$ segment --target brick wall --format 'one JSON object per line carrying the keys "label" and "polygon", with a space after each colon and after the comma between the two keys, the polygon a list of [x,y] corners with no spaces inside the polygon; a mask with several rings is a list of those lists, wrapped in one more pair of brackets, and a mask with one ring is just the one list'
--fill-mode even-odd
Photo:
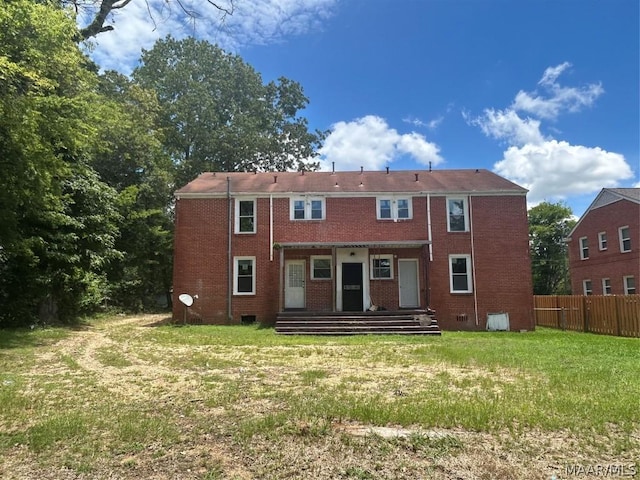
{"label": "brick wall", "polygon": [[[623,276],[635,276],[636,288],[640,287],[640,229],[640,205],[626,200],[621,200],[605,206],[590,210],[581,220],[568,243],[572,294],[577,295],[583,295],[583,281],[587,279],[592,280],[593,295],[603,295],[602,278],[609,278],[611,283],[611,294],[624,295]],[[619,243],[618,227],[629,226],[631,241],[631,252],[621,253]],[[589,258],[584,260],[580,258],[580,237],[587,237],[589,245]],[[607,250],[599,251],[598,232],[607,232]]]}
{"label": "brick wall", "polygon": [[[433,236],[433,262],[428,261],[429,247],[400,249],[371,249],[370,254],[394,254],[394,278],[390,280],[370,280],[370,292],[373,303],[392,310],[399,307],[398,280],[398,259],[414,258],[419,260],[420,307],[433,306],[444,329],[484,329],[488,312],[509,312],[512,330],[533,329],[531,272],[528,251],[528,232],[525,197],[519,196],[500,196],[472,197],[472,208],[476,294],[451,294],[449,290],[449,254],[472,254],[470,232],[447,233],[446,197],[434,195],[431,199],[431,225]],[[228,252],[228,202],[226,198],[182,199],[177,202],[174,265],[174,319],[183,319],[184,307],[176,298],[181,292],[199,296],[190,310],[190,317],[208,323],[226,323],[227,319]],[[289,221],[289,198],[273,198],[274,226],[274,243],[309,242],[358,242],[428,240],[427,199],[419,196],[413,199],[413,220],[396,222],[376,220],[376,198],[326,198],[326,219],[322,221]],[[243,315],[254,315],[258,321],[268,324],[273,323],[280,304],[281,273],[280,250],[275,250],[271,259],[269,233],[270,198],[257,198],[257,232],[253,234],[232,234],[232,256],[252,256],[256,258],[256,295],[232,297],[231,323],[239,323]],[[334,281],[310,279],[310,255],[330,255],[330,248],[281,251],[285,259],[305,258],[306,304],[309,310],[332,310]],[[477,301],[478,325],[475,311]]]}

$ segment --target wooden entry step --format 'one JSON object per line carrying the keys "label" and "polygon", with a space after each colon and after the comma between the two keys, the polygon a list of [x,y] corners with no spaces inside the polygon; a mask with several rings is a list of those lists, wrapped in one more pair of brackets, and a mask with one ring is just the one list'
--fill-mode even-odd
{"label": "wooden entry step", "polygon": [[328,312],[286,311],[278,314],[275,327],[276,333],[292,335],[347,335],[370,334],[389,334],[440,335],[441,333],[435,316],[422,310],[349,312]]}

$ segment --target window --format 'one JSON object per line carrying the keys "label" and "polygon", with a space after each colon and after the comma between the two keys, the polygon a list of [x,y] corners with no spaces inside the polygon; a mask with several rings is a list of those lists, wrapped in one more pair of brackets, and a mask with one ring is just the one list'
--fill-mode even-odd
{"label": "window", "polygon": [[325,200],[322,198],[317,198],[300,197],[291,199],[291,213],[290,220],[323,220],[325,217]]}
{"label": "window", "polygon": [[449,232],[464,232],[468,231],[468,213],[467,198],[447,198],[447,205],[448,229]]}
{"label": "window", "polygon": [[635,278],[632,276],[625,276],[624,278],[623,276],[624,291],[626,295],[631,295],[636,294]]}
{"label": "window", "polygon": [[256,205],[255,199],[246,200],[236,199],[235,208],[235,233],[256,233],[256,223],[255,219]]}
{"label": "window", "polygon": [[611,283],[609,278],[603,278],[602,281],[602,287],[603,295],[611,295]]}
{"label": "window", "polygon": [[332,258],[329,256],[311,256],[311,279],[319,280],[330,279],[332,278]]}
{"label": "window", "polygon": [[371,279],[393,279],[393,255],[383,254],[385,255],[375,255],[370,257],[370,275]]}
{"label": "window", "polygon": [[584,295],[591,295],[593,294],[592,285],[592,281],[590,280],[583,280],[583,291]]}
{"label": "window", "polygon": [[391,200],[389,199],[380,199],[379,202],[379,214],[378,218],[381,219],[392,219]]}
{"label": "window", "polygon": [[582,237],[579,239],[580,251],[580,257],[582,260],[590,258],[589,257],[589,253],[588,238],[586,237]]}
{"label": "window", "polygon": [[628,226],[624,227],[620,227],[619,229],[620,251],[624,253],[625,252],[631,252],[631,244],[630,231]]}
{"label": "window", "polygon": [[602,232],[598,233],[598,238],[599,250],[602,251],[607,250],[607,237],[606,232]]}
{"label": "window", "polygon": [[471,259],[470,255],[449,255],[450,271],[450,289],[451,293],[472,293],[471,274]]}
{"label": "window", "polygon": [[406,220],[412,218],[412,202],[410,198],[377,198],[377,219],[382,220]]}
{"label": "window", "polygon": [[255,274],[255,257],[234,257],[234,295],[254,295],[256,283]]}

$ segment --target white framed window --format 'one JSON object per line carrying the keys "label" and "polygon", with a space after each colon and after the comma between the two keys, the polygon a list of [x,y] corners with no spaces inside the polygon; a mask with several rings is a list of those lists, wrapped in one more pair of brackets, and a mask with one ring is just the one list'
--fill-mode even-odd
{"label": "white framed window", "polygon": [[246,234],[256,233],[256,199],[244,199],[236,198],[235,203],[235,233]]}
{"label": "white framed window", "polygon": [[234,286],[233,291],[234,295],[255,295],[256,291],[256,276],[255,274],[256,256],[238,256],[234,258]]}
{"label": "white framed window", "polygon": [[599,250],[602,251],[607,250],[607,236],[606,232],[599,232],[598,235],[598,242]]}
{"label": "white framed window", "polygon": [[328,280],[332,278],[332,256],[311,256],[311,279],[318,280]]}
{"label": "white framed window", "polygon": [[602,281],[602,289],[603,295],[611,295],[611,282],[609,278],[603,278]]}
{"label": "white framed window", "polygon": [[580,256],[580,260],[584,260],[589,258],[589,251],[588,238],[586,237],[581,237],[579,240]]}
{"label": "white framed window", "polygon": [[624,276],[623,279],[624,291],[626,295],[631,295],[636,294],[636,289],[635,278],[632,276]]}
{"label": "white framed window", "polygon": [[290,201],[290,220],[324,220],[326,216],[325,213],[325,199],[321,197],[293,197]]}
{"label": "white framed window", "polygon": [[471,255],[449,255],[450,281],[450,293],[470,293],[473,291],[472,286],[472,272]]}
{"label": "white framed window", "polygon": [[394,274],[393,263],[393,254],[383,254],[381,255],[374,255],[370,256],[370,279],[393,279]]}
{"label": "white framed window", "polygon": [[590,279],[587,279],[583,280],[583,294],[588,296],[593,294],[592,286],[592,282]]}
{"label": "white framed window", "polygon": [[413,218],[412,209],[412,199],[408,197],[378,197],[376,202],[377,204],[377,220],[407,220]]}
{"label": "white framed window", "polygon": [[618,229],[619,232],[620,250],[622,253],[631,252],[631,245],[630,230],[628,226],[625,226]]}
{"label": "white framed window", "polygon": [[464,232],[469,231],[468,206],[468,201],[466,197],[457,198],[449,197],[447,199],[447,226],[448,232]]}

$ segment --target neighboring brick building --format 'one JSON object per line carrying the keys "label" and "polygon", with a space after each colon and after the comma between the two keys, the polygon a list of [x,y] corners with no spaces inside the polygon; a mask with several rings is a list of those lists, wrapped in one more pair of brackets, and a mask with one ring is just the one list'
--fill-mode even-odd
{"label": "neighboring brick building", "polygon": [[568,236],[569,263],[572,291],[573,295],[611,295],[638,294],[637,283],[640,278],[640,188],[603,188]]}
{"label": "neighboring brick building", "polygon": [[[442,329],[485,330],[489,314],[507,314],[511,330],[534,329],[525,189],[486,170],[436,170],[432,171],[220,173],[205,173],[177,192],[174,273],[174,294],[198,295],[189,313],[205,323],[235,323],[255,319],[266,324],[274,324],[277,313],[289,309],[324,311],[364,311],[374,305],[386,310],[435,308]],[[174,318],[182,319],[186,308],[178,301],[174,302]]]}

